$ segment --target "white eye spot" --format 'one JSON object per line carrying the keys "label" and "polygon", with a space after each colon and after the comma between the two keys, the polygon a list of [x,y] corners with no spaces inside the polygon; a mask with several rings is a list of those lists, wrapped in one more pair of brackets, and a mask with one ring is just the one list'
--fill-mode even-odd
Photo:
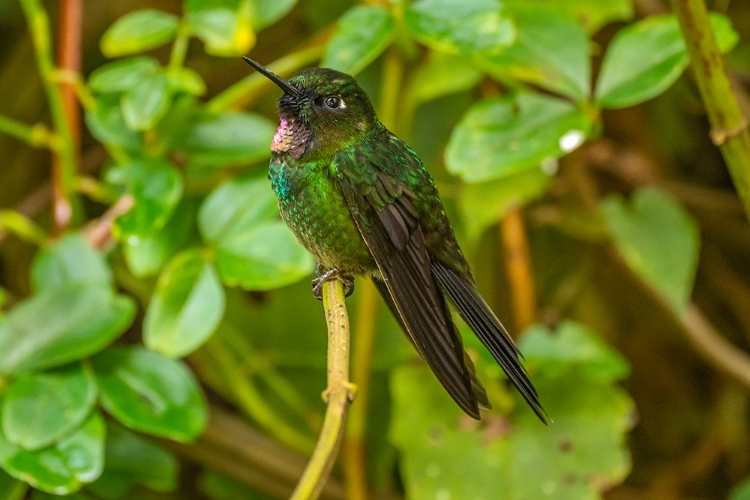
{"label": "white eye spot", "polygon": [[585,136],[583,132],[579,130],[570,130],[562,136],[559,140],[559,144],[560,148],[563,152],[568,153],[574,150],[582,144],[585,140]]}

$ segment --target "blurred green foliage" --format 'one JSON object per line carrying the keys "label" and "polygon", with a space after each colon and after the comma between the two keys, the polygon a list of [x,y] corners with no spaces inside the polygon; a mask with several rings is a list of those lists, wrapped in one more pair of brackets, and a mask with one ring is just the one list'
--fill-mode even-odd
{"label": "blurred green foliage", "polygon": [[[325,369],[325,323],[307,282],[315,264],[280,220],[264,171],[274,130],[273,101],[279,92],[237,59],[247,53],[286,75],[315,62],[358,75],[388,127],[409,140],[433,172],[484,291],[503,317],[514,318],[507,305],[519,291],[496,263],[514,250],[499,246],[492,233],[509,210],[521,208],[527,216],[539,308],[520,344],[531,376],[554,423],[544,428],[505,383],[499,368],[473,338],[465,337],[495,409],[479,424],[461,415],[402,337],[386,310],[351,298],[355,344],[359,328],[375,330],[375,349],[364,356],[374,367],[361,387],[370,403],[351,424],[365,452],[367,484],[347,482],[348,493],[369,491],[379,498],[442,499],[554,499],[643,498],[630,490],[666,487],[653,476],[695,441],[712,412],[686,403],[680,382],[653,383],[657,378],[706,372],[675,337],[660,337],[667,321],[642,288],[664,297],[677,320],[689,306],[704,241],[701,228],[737,211],[734,199],[714,207],[712,190],[727,182],[720,162],[708,152],[709,166],[680,171],[668,157],[691,158],[696,140],[710,150],[702,124],[693,123],[697,99],[682,75],[689,61],[675,18],[665,13],[636,19],[630,0],[599,2],[560,0],[425,0],[363,3],[262,0],[200,0],[106,3],[85,12],[83,75],[55,73],[45,23],[53,8],[37,0],[19,0],[23,10],[0,5],[0,17],[22,41],[0,51],[0,60],[10,63],[30,53],[29,36],[43,81],[74,83],[83,114],[83,171],[72,172],[74,225],[64,229],[10,196],[0,206],[0,305],[0,498],[189,498],[283,498],[294,484],[294,467],[271,453],[257,462],[218,441],[224,431],[209,418],[210,408],[231,407],[277,444],[307,454],[321,422]],[[60,141],[74,140],[54,119],[51,128],[24,124],[48,121],[43,108],[20,91],[18,101],[0,107],[0,148],[61,150]],[[747,50],[749,42],[734,26],[750,27],[750,8],[712,15],[712,27],[723,52]],[[717,498],[750,472],[750,462],[727,453],[734,465],[728,474],[714,473],[710,463],[694,498]],[[44,184],[45,170],[13,167],[37,163],[40,156],[9,155],[8,186],[26,191]],[[671,421],[661,405],[692,408],[686,422],[663,434],[647,421],[627,440],[638,410],[660,425]],[[709,247],[749,248],[746,221],[722,232]],[[657,370],[658,359],[643,344],[662,354],[675,347],[688,368]],[[650,138],[640,127],[651,118],[686,138]],[[30,64],[20,73],[0,72],[2,93],[32,78]],[[275,468],[277,476],[238,472],[238,465]],[[668,176],[709,190],[669,189]],[[340,479],[323,497],[343,498]],[[22,11],[37,31],[24,32]],[[60,106],[59,96],[48,94],[48,107]],[[717,324],[731,331],[737,326],[726,318]],[[731,498],[747,497],[746,482]],[[734,278],[747,290],[747,273]],[[623,258],[614,267],[608,249]],[[345,445],[342,468],[352,459]],[[710,311],[724,310],[709,299]]]}

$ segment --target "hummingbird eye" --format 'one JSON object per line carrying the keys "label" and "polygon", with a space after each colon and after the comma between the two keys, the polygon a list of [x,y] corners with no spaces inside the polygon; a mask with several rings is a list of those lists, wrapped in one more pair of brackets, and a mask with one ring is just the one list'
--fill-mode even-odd
{"label": "hummingbird eye", "polygon": [[327,108],[332,109],[336,109],[341,108],[343,103],[340,97],[339,96],[331,95],[332,96],[328,96],[324,99],[324,103]]}

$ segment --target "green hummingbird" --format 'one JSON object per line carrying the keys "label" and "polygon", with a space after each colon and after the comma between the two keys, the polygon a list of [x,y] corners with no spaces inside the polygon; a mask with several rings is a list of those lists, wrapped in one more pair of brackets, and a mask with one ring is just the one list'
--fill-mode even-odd
{"label": "green hummingbird", "polygon": [[431,176],[414,151],[380,123],[368,97],[352,76],[325,67],[301,70],[288,81],[247,57],[242,59],[284,91],[277,104],[280,123],[272,141],[269,177],[283,218],[305,248],[318,259],[317,278],[313,280],[313,292],[319,299],[322,283],[331,278],[342,279],[349,295],[353,289],[353,276],[370,276],[404,332],[453,400],[467,415],[480,420],[480,408],[490,409],[487,395],[464,348],[446,301],[446,296],[485,346],[538,417],[546,423],[547,419],[536,392],[519,360],[520,352],[476,288],[472,274],[454,235]]}

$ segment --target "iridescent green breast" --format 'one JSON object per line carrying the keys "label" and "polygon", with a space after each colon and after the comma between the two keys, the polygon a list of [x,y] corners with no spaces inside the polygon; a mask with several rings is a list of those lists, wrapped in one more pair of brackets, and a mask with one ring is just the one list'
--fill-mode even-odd
{"label": "iridescent green breast", "polygon": [[339,183],[332,175],[329,162],[299,162],[287,156],[283,157],[279,155],[272,160],[269,170],[269,177],[278,200],[282,217],[300,241],[318,260],[323,266],[354,274],[370,274],[376,270],[376,265],[355,224],[343,197]]}

